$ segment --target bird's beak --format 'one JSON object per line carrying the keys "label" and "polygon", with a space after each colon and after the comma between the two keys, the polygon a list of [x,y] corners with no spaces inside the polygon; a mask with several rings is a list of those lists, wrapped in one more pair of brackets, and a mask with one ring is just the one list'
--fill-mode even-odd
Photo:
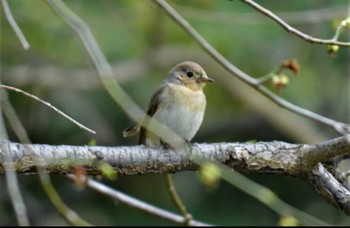
{"label": "bird's beak", "polygon": [[201,80],[201,82],[207,83],[210,82],[214,82],[214,79],[213,79],[209,77],[202,77]]}

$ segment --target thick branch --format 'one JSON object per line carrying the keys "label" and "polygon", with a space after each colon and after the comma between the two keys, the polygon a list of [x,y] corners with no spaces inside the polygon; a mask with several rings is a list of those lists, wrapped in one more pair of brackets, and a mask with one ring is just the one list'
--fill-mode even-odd
{"label": "thick branch", "polygon": [[[336,156],[350,153],[350,144],[344,136],[315,145],[293,144],[278,141],[270,142],[246,143],[230,143],[196,144],[192,144],[192,153],[190,157],[176,152],[170,149],[158,147],[134,146],[128,147],[124,146],[120,147],[84,146],[68,146],[64,145],[58,146],[31,144],[8,143],[8,147],[12,158],[15,163],[15,170],[20,173],[35,172],[34,156],[42,160],[41,164],[47,164],[47,171],[54,174],[71,173],[76,166],[82,166],[86,167],[88,174],[93,175],[102,174],[98,167],[102,163],[107,163],[116,169],[119,175],[129,175],[149,173],[169,173],[181,171],[192,171],[198,169],[198,165],[194,162],[194,158],[199,158],[208,159],[225,165],[238,171],[244,172],[278,174],[296,176],[308,171],[318,162],[326,161]],[[4,161],[1,156],[0,161]],[[4,172],[1,167],[0,172]]]}
{"label": "thick branch", "polygon": [[350,215],[350,191],[346,187],[341,184],[325,169],[321,163],[318,163],[312,171],[307,174],[307,180],[322,196],[324,198],[330,203],[342,210],[345,214]]}

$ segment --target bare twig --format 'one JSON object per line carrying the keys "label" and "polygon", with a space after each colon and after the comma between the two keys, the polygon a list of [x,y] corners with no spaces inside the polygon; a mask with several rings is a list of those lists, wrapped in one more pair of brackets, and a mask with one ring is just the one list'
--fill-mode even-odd
{"label": "bare twig", "polygon": [[[89,178],[84,177],[86,182],[87,187],[88,187],[103,194],[129,206],[137,209],[165,220],[178,224],[184,224],[184,219],[183,217],[164,210],[150,204],[148,204],[142,201],[127,195]],[[210,225],[199,221],[191,220],[188,225],[195,226],[207,226]],[[77,177],[74,175],[68,175],[69,179],[76,181]]]}
{"label": "bare twig", "polygon": [[242,71],[231,63],[214,48],[182,17],[168,4],[162,0],[154,0],[162,9],[192,37],[199,43],[206,52],[222,66],[231,73],[247,84],[254,88],[262,94],[281,107],[285,108],[291,111],[307,118],[317,121],[326,125],[334,129],[341,134],[345,134],[350,132],[350,125],[330,119],[293,104],[281,98],[273,93],[265,87],[259,83],[259,80],[253,78],[247,74]]}
{"label": "bare twig", "polygon": [[[260,16],[254,12],[250,13],[246,12],[243,13],[239,12],[231,13],[233,12],[219,11],[221,12],[205,9],[199,9],[199,7],[193,7],[175,4],[174,1],[174,7],[179,11],[183,12],[186,17],[190,17],[194,19],[208,22],[213,23],[219,23],[222,25],[237,25],[258,24],[265,23],[265,21],[261,20]],[[305,10],[299,11],[283,12],[279,13],[280,17],[293,24],[314,24],[319,23],[323,21],[328,21],[340,15],[346,15],[347,11],[344,7],[340,6],[341,7],[324,8]]]}
{"label": "bare twig", "polygon": [[19,118],[16,112],[9,101],[7,91],[4,90],[2,96],[3,111],[5,115],[8,120],[11,127],[15,133],[21,143],[30,143],[30,140],[28,135],[25,129],[21,123]]}
{"label": "bare twig", "polygon": [[5,176],[7,184],[6,185],[15,214],[18,225],[23,226],[28,226],[30,225],[25,204],[19,188],[18,181],[16,174],[13,168],[14,164],[12,159],[10,155],[10,151],[6,145],[6,144],[1,143],[8,139],[7,133],[5,127],[2,114],[3,104],[6,98],[4,98],[5,94],[0,91],[0,143],[1,141],[0,150],[0,157],[3,162],[2,166],[3,166],[5,172]]}
{"label": "bare twig", "polygon": [[12,14],[9,6],[7,0],[1,0],[1,1],[5,15],[9,23],[20,41],[22,45],[25,50],[29,49],[30,46],[24,35],[17,24]]}
{"label": "bare twig", "polygon": [[347,18],[341,21],[337,28],[336,27],[336,31],[334,37],[333,36],[332,40],[337,41],[340,34],[340,32],[344,27],[349,26],[350,28],[350,17]]}
{"label": "bare twig", "polygon": [[48,197],[64,219],[66,220],[71,224],[77,226],[92,226],[92,225],[80,217],[76,212],[71,209],[64,203],[54,187],[48,175],[41,166],[39,159],[33,159],[36,160],[37,166],[39,170],[39,177],[43,187]]}
{"label": "bare twig", "polygon": [[64,113],[49,103],[43,100],[36,96],[26,92],[20,89],[13,87],[1,84],[0,83],[0,88],[1,88],[13,91],[24,94],[25,95],[38,101],[43,104],[52,109],[64,117],[78,126],[89,132],[93,134],[97,133],[96,132],[86,127]]}
{"label": "bare twig", "polygon": [[188,225],[190,225],[192,218],[191,214],[189,213],[188,212],[184,204],[179,196],[178,196],[171,174],[166,174],[168,190],[169,190],[170,196],[172,200],[177,208],[182,214],[184,218],[184,220],[183,224]]}
{"label": "bare twig", "polygon": [[[291,33],[294,34],[308,42],[322,44],[331,45],[335,45],[348,47],[350,46],[350,42],[343,42],[337,41],[338,36],[336,35],[331,39],[321,39],[313,37],[310,36],[298,30],[291,26],[286,22],[276,15],[274,14],[269,10],[263,7],[255,2],[251,0],[242,0],[242,1],[268,17],[275,21],[280,25],[286,30]],[[337,31],[336,34],[338,33]]]}
{"label": "bare twig", "polygon": [[12,160],[9,155],[9,150],[5,147],[5,143],[0,146],[0,154],[2,154],[5,160],[3,164],[6,173],[5,174],[7,184],[6,185],[11,202],[14,209],[16,218],[19,226],[28,226],[30,225],[27,214],[26,207],[23,200],[18,184],[18,178],[17,180],[16,174],[13,168],[14,162],[13,164]]}

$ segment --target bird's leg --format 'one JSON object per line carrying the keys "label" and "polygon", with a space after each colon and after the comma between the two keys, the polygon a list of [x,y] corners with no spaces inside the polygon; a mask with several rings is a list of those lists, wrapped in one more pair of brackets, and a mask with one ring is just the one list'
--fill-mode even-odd
{"label": "bird's leg", "polygon": [[192,155],[192,146],[189,140],[185,139],[185,140],[187,147],[185,150],[188,155]]}
{"label": "bird's leg", "polygon": [[161,139],[160,138],[160,143],[164,149],[173,149],[173,147],[169,144],[165,142]]}
{"label": "bird's leg", "polygon": [[[171,199],[175,205],[182,214],[184,218],[183,224],[185,225],[189,225],[192,219],[192,215],[188,212],[184,204],[177,193],[172,176],[170,173],[168,173],[166,174],[167,180],[167,184]],[[165,142],[161,139],[160,138],[160,143],[164,149],[174,149],[171,145]],[[189,149],[190,154],[192,150],[192,148],[190,142],[187,140],[185,140],[186,144]],[[187,153],[187,149],[186,147],[186,151]]]}
{"label": "bird's leg", "polygon": [[[184,147],[185,152],[187,155],[191,155],[192,153],[192,146],[189,140],[185,139],[184,140],[186,144]],[[175,150],[175,148],[171,145],[165,142],[161,139],[160,138],[160,143],[164,149],[170,149]]]}

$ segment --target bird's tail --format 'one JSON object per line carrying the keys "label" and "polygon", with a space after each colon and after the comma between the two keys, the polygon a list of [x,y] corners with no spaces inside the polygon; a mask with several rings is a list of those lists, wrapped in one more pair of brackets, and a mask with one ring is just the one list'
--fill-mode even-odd
{"label": "bird's tail", "polygon": [[140,126],[141,125],[137,124],[135,125],[134,125],[128,128],[123,131],[123,137],[128,137],[133,136],[139,132],[140,130]]}

